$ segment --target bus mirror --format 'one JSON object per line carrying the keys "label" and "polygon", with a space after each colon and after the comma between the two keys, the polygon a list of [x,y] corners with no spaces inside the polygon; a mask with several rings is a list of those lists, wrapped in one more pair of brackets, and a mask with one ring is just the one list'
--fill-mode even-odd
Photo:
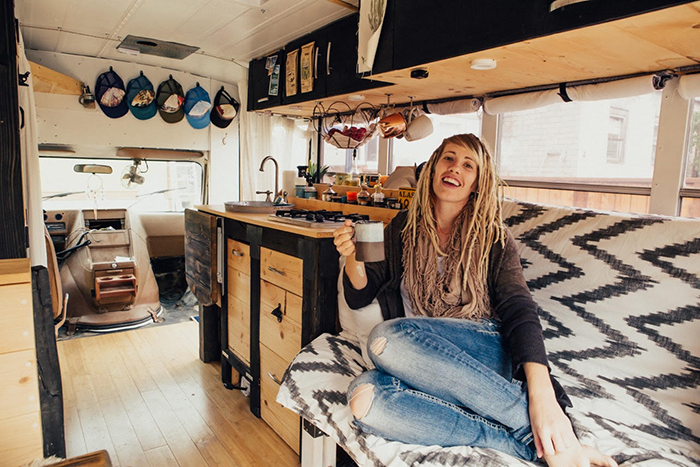
{"label": "bus mirror", "polygon": [[80,173],[105,174],[111,174],[112,170],[111,166],[98,164],[76,164],[74,167],[74,171]]}

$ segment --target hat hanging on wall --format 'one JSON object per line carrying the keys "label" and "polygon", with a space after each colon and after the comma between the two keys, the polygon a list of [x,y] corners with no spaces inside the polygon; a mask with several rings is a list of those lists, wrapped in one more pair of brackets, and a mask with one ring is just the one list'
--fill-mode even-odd
{"label": "hat hanging on wall", "polygon": [[196,129],[201,129],[207,127],[210,121],[210,111],[212,106],[209,95],[197,82],[195,87],[189,90],[185,97],[184,109],[186,117],[190,125]]}
{"label": "hat hanging on wall", "polygon": [[185,98],[181,85],[170,75],[169,79],[160,83],[156,95],[156,104],[161,118],[168,123],[176,123],[182,120],[185,114],[183,106]]}
{"label": "hat hanging on wall", "polygon": [[155,92],[152,84],[141,70],[139,76],[130,80],[126,89],[126,102],[133,116],[140,120],[147,120],[151,118],[157,113],[157,109],[155,101]]}
{"label": "hat hanging on wall", "polygon": [[111,65],[108,71],[103,73],[98,76],[95,86],[96,96],[99,106],[105,115],[111,118],[119,118],[128,113],[128,107],[124,99],[125,93],[124,83],[117,73],[113,71]]}
{"label": "hat hanging on wall", "polygon": [[213,107],[210,117],[211,123],[220,128],[225,128],[229,126],[232,120],[236,117],[240,107],[240,105],[225,89],[223,85],[215,96],[213,103]]}

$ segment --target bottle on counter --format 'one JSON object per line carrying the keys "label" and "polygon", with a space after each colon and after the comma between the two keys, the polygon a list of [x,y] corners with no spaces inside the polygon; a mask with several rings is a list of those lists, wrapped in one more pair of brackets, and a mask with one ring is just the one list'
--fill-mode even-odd
{"label": "bottle on counter", "polygon": [[336,193],[332,188],[332,186],[329,182],[328,186],[328,190],[327,188],[322,194],[322,200],[325,201],[329,201],[329,202],[333,201],[333,198]]}
{"label": "bottle on counter", "polygon": [[359,194],[355,191],[348,191],[346,194],[346,200],[348,204],[357,204],[357,194]]}
{"label": "bottle on counter", "polygon": [[316,199],[317,197],[317,191],[313,184],[309,183],[309,185],[304,188],[304,198],[309,199]]}
{"label": "bottle on counter", "polygon": [[370,204],[370,194],[367,189],[367,185],[366,183],[362,183],[361,187],[361,191],[357,194],[357,201],[358,205],[365,206],[369,206]]}
{"label": "bottle on counter", "polygon": [[380,181],[381,175],[375,185],[375,191],[372,195],[372,202],[374,207],[385,207],[385,196],[382,190],[382,186]]}
{"label": "bottle on counter", "polygon": [[296,177],[295,181],[294,192],[295,196],[298,198],[304,198],[305,196],[305,189],[307,184],[305,178],[303,177]]}

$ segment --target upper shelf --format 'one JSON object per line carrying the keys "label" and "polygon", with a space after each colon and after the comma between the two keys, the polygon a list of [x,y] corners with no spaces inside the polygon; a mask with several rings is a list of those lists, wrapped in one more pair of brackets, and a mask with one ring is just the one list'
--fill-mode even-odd
{"label": "upper shelf", "polygon": [[[481,96],[494,92],[597,78],[613,77],[639,73],[649,73],[700,64],[700,0],[636,16],[551,35],[439,61],[420,66],[373,75],[371,79],[393,83],[394,85],[361,92],[365,100],[378,106],[387,103],[386,93],[392,93],[391,101],[395,103],[408,103],[411,95],[415,101],[432,100],[465,96]],[[267,109],[275,113],[300,116],[311,116],[317,100]],[[497,69],[487,71],[471,70],[470,61],[479,58],[490,58],[498,61]],[[410,72],[417,68],[428,68],[429,77],[425,79],[411,79]],[[326,108],[333,101],[341,100],[353,104],[347,100],[348,94],[320,100]]]}

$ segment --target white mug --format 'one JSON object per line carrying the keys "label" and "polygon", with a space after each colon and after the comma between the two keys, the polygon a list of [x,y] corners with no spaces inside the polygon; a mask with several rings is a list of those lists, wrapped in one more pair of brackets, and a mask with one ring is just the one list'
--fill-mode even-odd
{"label": "white mug", "polygon": [[428,116],[422,113],[420,116],[413,118],[411,122],[409,123],[403,137],[408,141],[416,141],[426,137],[433,133],[434,128],[432,122]]}

